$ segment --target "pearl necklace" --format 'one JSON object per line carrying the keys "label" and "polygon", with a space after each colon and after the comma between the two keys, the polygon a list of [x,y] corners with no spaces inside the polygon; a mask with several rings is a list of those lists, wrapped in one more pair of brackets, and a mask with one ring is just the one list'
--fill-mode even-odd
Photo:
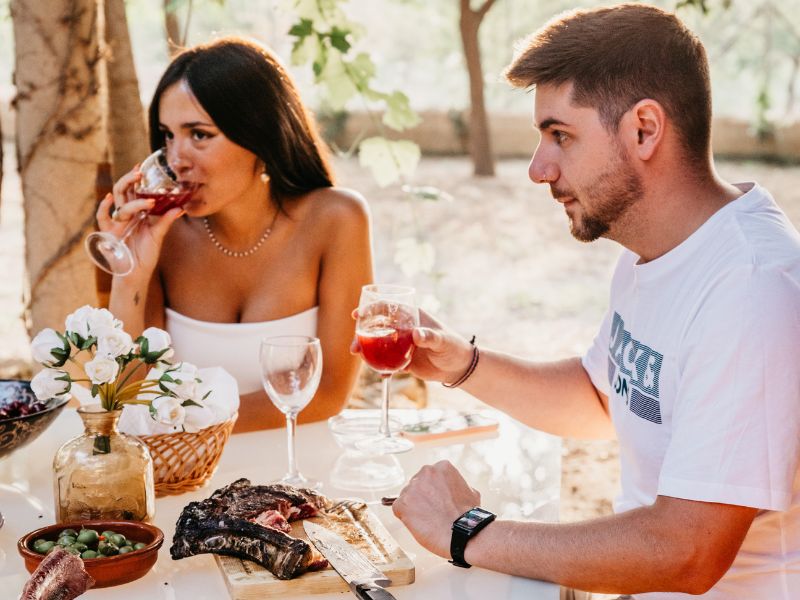
{"label": "pearl necklace", "polygon": [[254,246],[247,250],[243,251],[233,251],[223,246],[216,237],[211,230],[208,217],[203,217],[203,224],[209,238],[216,248],[226,256],[234,258],[240,258],[249,256],[255,253],[269,237],[278,215],[278,211],[276,211],[271,223]]}

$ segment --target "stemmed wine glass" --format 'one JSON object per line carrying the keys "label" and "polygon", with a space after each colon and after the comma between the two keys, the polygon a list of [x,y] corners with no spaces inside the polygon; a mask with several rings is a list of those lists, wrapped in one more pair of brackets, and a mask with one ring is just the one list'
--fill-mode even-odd
{"label": "stemmed wine glass", "polygon": [[314,337],[298,336],[278,336],[262,339],[259,356],[262,382],[269,398],[276,407],[286,415],[288,443],[288,473],[279,481],[296,487],[317,488],[321,486],[320,482],[307,479],[298,471],[295,450],[295,440],[296,420],[300,411],[308,405],[318,388],[322,372],[322,353],[319,339]]}
{"label": "stemmed wine glass", "polygon": [[414,349],[412,331],[419,323],[419,312],[415,302],[415,291],[413,287],[384,284],[363,286],[360,298],[356,328],[356,333],[363,357],[366,363],[382,377],[382,407],[381,420],[378,436],[360,440],[356,446],[362,451],[379,454],[388,454],[405,452],[413,448],[413,444],[409,439],[393,436],[389,424],[388,414],[391,376],[404,368],[410,363]]}
{"label": "stemmed wine glass", "polygon": [[125,242],[145,218],[151,215],[159,216],[176,207],[181,207],[191,198],[196,186],[189,182],[181,182],[167,164],[165,149],[161,148],[147,157],[140,166],[141,178],[134,189],[136,199],[154,199],[156,204],[148,211],[141,211],[131,220],[120,238],[109,232],[95,232],[86,237],[85,246],[90,257],[97,266],[108,273],[121,276],[128,275],[134,268],[135,260],[131,251]]}

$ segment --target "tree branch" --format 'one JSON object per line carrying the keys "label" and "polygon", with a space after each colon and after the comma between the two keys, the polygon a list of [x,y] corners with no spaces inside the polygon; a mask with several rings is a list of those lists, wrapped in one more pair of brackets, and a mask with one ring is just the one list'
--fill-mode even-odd
{"label": "tree branch", "polygon": [[474,11],[480,20],[482,20],[486,14],[492,7],[495,4],[496,0],[486,0],[482,6],[476,11]]}

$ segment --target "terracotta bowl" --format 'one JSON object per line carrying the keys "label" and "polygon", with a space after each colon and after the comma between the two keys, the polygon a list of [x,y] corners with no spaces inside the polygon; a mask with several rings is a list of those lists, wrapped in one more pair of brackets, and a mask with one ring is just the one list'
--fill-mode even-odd
{"label": "terracotta bowl", "polygon": [[156,562],[159,549],[165,537],[160,529],[147,523],[127,521],[92,520],[86,521],[59,523],[38,529],[27,534],[18,541],[17,547],[19,554],[23,557],[26,569],[31,573],[35,570],[45,556],[33,551],[33,542],[39,538],[55,541],[62,530],[70,528],[78,531],[82,528],[90,528],[100,532],[109,530],[122,534],[128,539],[147,544],[145,548],[120,555],[84,560],[84,569],[97,581],[92,589],[119,585],[133,581],[145,575]]}
{"label": "terracotta bowl", "polygon": [[24,380],[12,380],[0,379],[0,407],[7,407],[11,405],[23,405],[27,408],[40,404],[40,409],[28,414],[4,418],[0,417],[0,458],[28,444],[38,437],[52,422],[68,402],[68,398],[50,400],[44,403],[39,403],[30,387],[30,381]]}

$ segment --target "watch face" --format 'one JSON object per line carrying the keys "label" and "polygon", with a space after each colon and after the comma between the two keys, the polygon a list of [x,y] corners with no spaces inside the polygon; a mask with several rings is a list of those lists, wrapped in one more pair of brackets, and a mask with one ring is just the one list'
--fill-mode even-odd
{"label": "watch face", "polygon": [[470,529],[474,528],[477,524],[490,517],[494,514],[479,508],[472,509],[462,516],[461,522],[465,527]]}

